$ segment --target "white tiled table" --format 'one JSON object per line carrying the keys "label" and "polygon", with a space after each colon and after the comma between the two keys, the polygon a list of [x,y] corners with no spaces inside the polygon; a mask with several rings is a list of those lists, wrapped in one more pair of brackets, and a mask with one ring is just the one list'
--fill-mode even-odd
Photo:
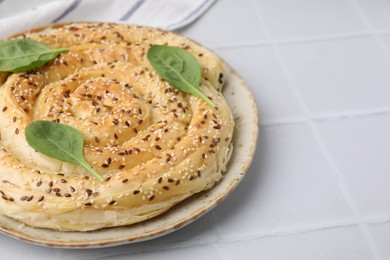
{"label": "white tiled table", "polygon": [[390,259],[390,2],[385,0],[219,0],[201,19],[179,32],[206,45],[224,57],[245,79],[255,95],[260,112],[261,124],[257,153],[251,168],[243,181],[232,195],[218,207],[194,223],[174,233],[152,241],[112,248],[88,250],[72,250],[44,248],[28,244],[0,235],[1,259],[17,259],[23,256],[30,259],[94,259],[98,258],[123,259],[342,259]]}

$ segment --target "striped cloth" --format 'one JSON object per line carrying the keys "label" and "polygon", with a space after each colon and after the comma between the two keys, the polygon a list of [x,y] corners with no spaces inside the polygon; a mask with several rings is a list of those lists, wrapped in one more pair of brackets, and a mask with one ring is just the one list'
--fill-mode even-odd
{"label": "striped cloth", "polygon": [[97,21],[120,22],[157,27],[172,30],[182,27],[190,23],[196,19],[210,7],[215,0],[0,0],[0,39],[27,29],[52,23],[75,21]]}

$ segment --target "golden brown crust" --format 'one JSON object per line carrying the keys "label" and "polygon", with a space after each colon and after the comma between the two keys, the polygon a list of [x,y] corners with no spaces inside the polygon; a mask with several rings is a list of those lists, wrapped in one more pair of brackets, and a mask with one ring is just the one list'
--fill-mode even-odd
{"label": "golden brown crust", "polygon": [[[0,209],[1,213],[33,226],[65,230],[93,230],[98,228],[131,224],[148,219],[161,213],[193,194],[212,187],[221,177],[229,158],[234,124],[231,112],[220,92],[223,83],[220,76],[223,72],[221,61],[215,55],[184,37],[150,28],[104,23],[75,23],[22,36],[43,42],[54,48],[69,47],[70,51],[59,56],[54,60],[36,71],[29,73],[2,74],[5,81],[0,91],[0,132],[1,136],[0,167],[1,192]],[[84,155],[89,164],[107,180],[101,184],[90,176],[81,168],[49,158],[34,151],[27,143],[24,137],[24,128],[34,120],[52,120],[73,126],[81,132],[85,139]],[[180,92],[158,77],[144,56],[151,44],[166,44],[184,48],[197,57],[203,68],[201,88],[217,105],[219,109],[214,109],[196,97]]]}

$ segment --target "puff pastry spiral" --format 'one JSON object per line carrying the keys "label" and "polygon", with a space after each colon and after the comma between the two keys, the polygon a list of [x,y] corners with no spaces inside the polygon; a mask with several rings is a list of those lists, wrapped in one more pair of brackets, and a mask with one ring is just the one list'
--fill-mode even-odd
{"label": "puff pastry spiral", "polygon": [[[220,92],[224,78],[222,64],[218,57],[206,49],[186,38],[172,33],[144,27],[103,23],[74,23],[44,28],[16,36],[25,37],[42,42],[53,48],[68,47],[69,51],[60,55],[43,67],[27,73],[0,73],[1,88],[0,93],[0,213],[31,226],[68,231],[85,231],[140,222],[160,214],[191,195],[212,187],[221,177],[231,154],[234,123],[231,112]],[[102,184],[93,178],[82,168],[47,157],[37,152],[27,144],[24,133],[26,126],[35,120],[49,120],[69,125],[81,132],[85,139],[84,154],[86,160],[105,180]],[[203,68],[201,90],[217,104],[217,110],[198,98],[175,89],[157,75],[146,58],[147,49],[154,44],[183,47],[197,58]]]}

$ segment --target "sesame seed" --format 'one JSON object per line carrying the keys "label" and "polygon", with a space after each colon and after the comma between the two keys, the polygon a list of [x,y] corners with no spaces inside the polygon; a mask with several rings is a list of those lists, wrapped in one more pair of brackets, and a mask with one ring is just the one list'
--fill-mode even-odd
{"label": "sesame seed", "polygon": [[117,201],[113,200],[109,202],[109,206],[110,205],[116,204],[114,203]]}
{"label": "sesame seed", "polygon": [[124,179],[123,178],[122,183],[127,183],[128,181],[127,177],[126,179]]}
{"label": "sesame seed", "polygon": [[163,186],[164,191],[165,190],[169,190],[169,187],[167,186]]}
{"label": "sesame seed", "polygon": [[54,194],[59,197],[61,197],[61,193],[57,192]]}
{"label": "sesame seed", "polygon": [[25,201],[28,197],[27,196],[24,196],[20,197],[21,202],[22,201]]}
{"label": "sesame seed", "polygon": [[72,193],[75,192],[75,188],[72,186],[70,186],[70,190]]}
{"label": "sesame seed", "polygon": [[60,179],[60,182],[62,183],[66,183],[68,182],[64,179]]}
{"label": "sesame seed", "polygon": [[53,190],[52,188],[53,192],[60,192],[60,188],[53,188]]}
{"label": "sesame seed", "polygon": [[135,195],[139,194],[141,192],[138,190],[136,190],[132,193]]}
{"label": "sesame seed", "polygon": [[94,192],[92,190],[88,189],[86,189],[86,194],[87,192],[88,197],[92,195],[91,194]]}
{"label": "sesame seed", "polygon": [[223,73],[219,73],[218,81],[221,85],[223,82],[223,75],[224,77]]}
{"label": "sesame seed", "polygon": [[31,196],[27,197],[26,201],[27,199],[27,201],[31,201],[33,198],[32,194]]}
{"label": "sesame seed", "polygon": [[154,147],[158,150],[159,150],[163,149],[158,145],[157,145]]}
{"label": "sesame seed", "polygon": [[121,165],[120,164],[119,169],[121,169],[125,168],[125,165]]}
{"label": "sesame seed", "polygon": [[44,196],[40,196],[38,199],[38,202],[40,202],[44,200]]}
{"label": "sesame seed", "polygon": [[143,141],[147,141],[150,137],[149,133],[148,135],[141,139]]}
{"label": "sesame seed", "polygon": [[67,193],[65,193],[64,196],[67,197],[71,197],[71,194]]}
{"label": "sesame seed", "polygon": [[19,134],[19,129],[17,128],[16,127],[15,132],[16,135]]}
{"label": "sesame seed", "polygon": [[149,201],[152,201],[155,197],[153,194],[149,199]]}

